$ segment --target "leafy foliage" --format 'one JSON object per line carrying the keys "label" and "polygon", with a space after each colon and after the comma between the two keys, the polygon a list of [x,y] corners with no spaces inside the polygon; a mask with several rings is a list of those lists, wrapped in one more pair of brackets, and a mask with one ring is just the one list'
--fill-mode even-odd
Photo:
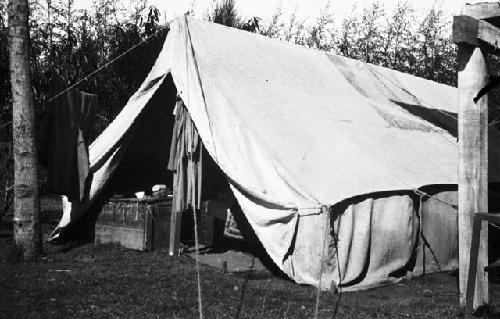
{"label": "leafy foliage", "polygon": [[[94,136],[104,129],[112,118],[117,114],[130,96],[138,87],[151,67],[160,49],[168,30],[159,25],[159,11],[154,7],[147,8],[147,2],[143,0],[135,0],[128,16],[118,0],[93,0],[91,10],[74,10],[73,0],[38,0],[32,2],[31,30],[32,34],[32,64],[35,99],[39,113],[43,113],[46,102],[56,93],[49,90],[50,78],[56,74],[65,79],[69,86],[97,69],[102,68],[101,72],[78,85],[80,89],[99,95],[99,108]],[[108,66],[108,62],[124,53],[132,47],[145,41],[151,37],[151,39],[116,62]]]}
{"label": "leafy foliage", "polygon": [[308,40],[307,45],[314,48],[326,51],[332,51],[334,48],[337,41],[337,36],[335,32],[335,22],[333,13],[330,12],[330,3],[328,2],[319,15],[310,29],[310,35]]}
{"label": "leafy foliage", "polygon": [[[147,7],[147,0],[131,0],[131,5],[127,10],[122,7],[122,1],[114,0],[93,0],[91,10],[75,10],[74,0],[30,0],[30,45],[32,77],[32,91],[35,103],[36,125],[39,133],[48,101],[58,93],[51,90],[51,78],[56,75],[62,77],[69,86],[83,80],[76,87],[87,92],[97,94],[99,98],[98,113],[91,137],[95,137],[105,128],[121,109],[128,99],[137,89],[149,71],[163,45],[168,29],[159,24],[159,11],[154,7]],[[2,174],[12,171],[12,157],[10,152],[12,141],[10,121],[12,117],[10,83],[8,67],[6,4],[8,0],[0,0],[0,172],[0,213],[10,197],[4,198],[6,193],[11,194],[12,174]],[[126,54],[111,65],[107,63],[122,54]],[[101,68],[95,76],[86,79],[87,75]],[[139,46],[128,54],[127,50],[135,46]]]}
{"label": "leafy foliage", "polygon": [[252,17],[246,20],[243,19],[238,13],[236,7],[236,0],[223,0],[218,2],[215,2],[214,7],[211,13],[206,17],[209,21],[227,26],[236,28],[251,32],[257,32],[259,29],[260,19],[256,17]]}
{"label": "leafy foliage", "polygon": [[384,41],[382,51],[382,63],[384,66],[404,72],[410,72],[410,62],[409,60],[413,58],[412,54],[413,44],[413,37],[411,27],[414,22],[414,11],[408,2],[399,2],[393,13],[388,17],[386,17],[387,25],[384,34]]}
{"label": "leafy foliage", "polygon": [[355,45],[358,49],[355,57],[363,61],[371,63],[379,63],[382,57],[380,53],[380,49],[383,45],[383,32],[381,24],[381,20],[384,16],[384,13],[382,5],[380,1],[376,1],[371,4],[372,5],[364,9],[360,21],[358,32],[358,36],[355,40]]}
{"label": "leafy foliage", "polygon": [[433,6],[419,21],[415,16],[415,11],[407,0],[401,0],[396,6],[393,12],[388,14],[385,10],[382,1],[376,0],[360,10],[356,7],[336,25],[336,18],[329,3],[322,9],[316,19],[311,22],[298,19],[295,11],[286,16],[282,7],[278,6],[267,25],[261,25],[261,34],[268,36],[368,62],[380,65],[450,85],[456,85],[456,49],[450,38],[451,25],[445,17],[442,11]]}
{"label": "leafy foliage", "polygon": [[209,15],[209,21],[231,27],[239,27],[241,24],[241,18],[238,14],[236,10],[235,4],[235,0],[223,0],[214,4],[215,6],[211,15]]}
{"label": "leafy foliage", "polygon": [[455,47],[448,35],[451,28],[444,20],[442,11],[432,8],[421,22],[418,30],[417,47],[416,45],[417,52],[416,56],[418,62],[415,74],[422,77],[433,80],[446,83],[455,84],[456,78],[455,67],[456,54]]}

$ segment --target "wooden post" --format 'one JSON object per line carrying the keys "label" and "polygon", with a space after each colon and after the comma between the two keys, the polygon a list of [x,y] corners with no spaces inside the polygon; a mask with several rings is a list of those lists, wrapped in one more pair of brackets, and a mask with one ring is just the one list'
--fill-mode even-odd
{"label": "wooden post", "polygon": [[9,47],[10,74],[11,80],[13,108],[13,133],[14,155],[14,234],[16,245],[19,250],[19,257],[28,260],[37,257],[41,251],[41,236],[39,220],[39,208],[37,162],[35,139],[35,129],[34,124],[35,118],[30,75],[29,26],[29,11],[28,0],[10,0],[8,7],[9,35],[8,41]]}
{"label": "wooden post", "polygon": [[[473,98],[488,82],[488,71],[486,59],[480,47],[462,43],[458,45],[458,62],[459,66],[458,75],[459,107],[458,123],[459,145],[458,178],[459,185],[458,190],[458,202],[459,206],[458,217],[459,247],[459,299],[461,308],[466,306],[467,279],[469,268],[469,264],[473,218],[475,213],[488,211],[488,129],[487,112],[488,102],[487,95],[483,96],[477,103],[473,103]],[[480,306],[488,303],[488,277],[484,269],[488,261],[487,230],[485,226],[481,231],[477,265],[477,273],[473,308],[476,309]]]}
{"label": "wooden post", "polygon": [[169,256],[178,256],[180,252],[179,248],[180,246],[180,237],[182,216],[182,212],[178,210],[178,206],[177,202],[179,199],[179,192],[177,180],[178,179],[177,172],[174,172],[173,183],[173,195],[171,211],[170,222],[169,247]]}
{"label": "wooden post", "polygon": [[[458,58],[459,120],[459,248],[459,272],[460,306],[465,307],[467,293],[473,288],[472,281],[476,278],[473,309],[488,303],[488,278],[484,268],[487,264],[488,259],[487,234],[487,227],[480,227],[481,223],[476,222],[476,231],[480,229],[478,240],[473,243],[478,248],[477,255],[477,267],[471,270],[471,285],[467,285],[467,277],[469,262],[476,263],[476,259],[469,261],[471,242],[473,218],[476,213],[488,211],[488,102],[487,94],[474,103],[473,99],[477,94],[488,82],[488,68],[484,52],[499,52],[500,46],[500,7],[497,2],[484,2],[484,0],[469,0],[462,11],[461,15],[454,17],[453,28],[453,42],[457,44],[459,49]],[[469,295],[469,311],[472,296]],[[476,256],[475,250],[472,257]]]}
{"label": "wooden post", "polygon": [[169,251],[169,255],[172,256],[178,256],[180,252],[179,248],[180,244],[181,223],[182,217],[182,212],[179,212],[174,210],[174,206],[172,206],[171,222],[170,227],[170,234]]}

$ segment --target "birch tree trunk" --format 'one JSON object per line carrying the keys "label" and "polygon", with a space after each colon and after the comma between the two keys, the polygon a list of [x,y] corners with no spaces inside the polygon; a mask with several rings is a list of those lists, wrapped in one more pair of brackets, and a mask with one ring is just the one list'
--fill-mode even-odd
{"label": "birch tree trunk", "polygon": [[19,257],[25,260],[35,259],[41,252],[41,235],[39,219],[39,213],[40,205],[38,191],[37,158],[35,141],[34,112],[34,106],[31,91],[29,39],[29,11],[28,0],[9,0],[8,9],[9,36],[8,41],[13,110],[14,177],[14,237]]}

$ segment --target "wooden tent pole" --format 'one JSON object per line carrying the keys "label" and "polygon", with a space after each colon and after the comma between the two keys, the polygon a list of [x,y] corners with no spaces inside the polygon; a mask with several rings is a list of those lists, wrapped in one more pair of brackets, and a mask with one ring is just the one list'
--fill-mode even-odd
{"label": "wooden tent pole", "polygon": [[[459,300],[461,308],[466,306],[467,281],[474,213],[488,211],[488,99],[486,94],[475,104],[473,99],[476,95],[488,82],[488,71],[486,58],[481,47],[460,43],[458,47],[458,62],[459,66],[458,75],[459,106],[458,123],[459,152],[458,169],[458,201],[459,205],[458,216],[459,250]],[[488,239],[487,226],[481,230],[477,266],[476,281],[473,308],[476,309],[480,306],[488,303],[488,277],[484,269],[488,261]]]}

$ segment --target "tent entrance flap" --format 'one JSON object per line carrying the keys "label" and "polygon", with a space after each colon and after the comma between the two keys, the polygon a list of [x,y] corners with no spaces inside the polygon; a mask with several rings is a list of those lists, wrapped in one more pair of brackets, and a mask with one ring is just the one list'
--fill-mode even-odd
{"label": "tent entrance flap", "polygon": [[154,81],[154,87],[142,88],[131,97],[128,103],[113,121],[90,146],[89,153],[91,177],[91,184],[81,201],[65,202],[63,206],[63,215],[58,225],[49,237],[50,241],[64,241],[68,235],[88,226],[86,215],[93,216],[90,220],[94,220],[100,210],[104,201],[115,192],[125,195],[132,195],[135,191],[148,190],[155,184],[165,184],[171,186],[171,173],[166,168],[168,161],[169,151],[168,147],[172,131],[173,124],[171,120],[171,106],[175,104],[176,89],[171,76],[167,74],[159,80]]}

